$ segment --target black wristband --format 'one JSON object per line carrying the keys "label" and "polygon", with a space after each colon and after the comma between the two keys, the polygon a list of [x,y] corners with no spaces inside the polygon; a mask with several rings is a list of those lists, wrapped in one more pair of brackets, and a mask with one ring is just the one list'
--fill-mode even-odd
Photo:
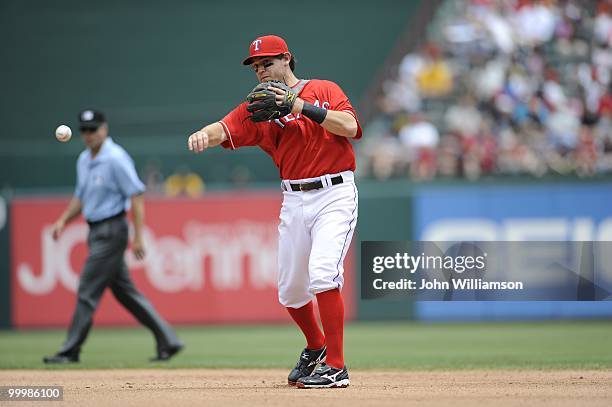
{"label": "black wristband", "polygon": [[307,102],[303,103],[302,113],[303,115],[320,124],[325,120],[327,113],[327,109],[321,108]]}

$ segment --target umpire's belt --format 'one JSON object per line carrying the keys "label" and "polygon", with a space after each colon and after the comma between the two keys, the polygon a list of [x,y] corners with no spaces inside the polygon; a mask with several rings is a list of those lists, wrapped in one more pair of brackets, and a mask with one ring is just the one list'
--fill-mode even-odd
{"label": "umpire's belt", "polygon": [[87,221],[87,222],[90,227],[90,228],[99,225],[108,221],[114,220],[122,217],[125,216],[125,211],[122,211],[117,214],[101,220],[95,221]]}
{"label": "umpire's belt", "polygon": [[[315,181],[300,183],[288,183],[292,191],[297,192],[302,191],[302,192],[320,189],[324,187],[324,183],[320,180]],[[344,182],[341,174],[336,176],[331,178],[330,177],[331,185],[336,185],[340,184]],[[287,186],[283,181],[282,185],[282,189],[287,192]]]}

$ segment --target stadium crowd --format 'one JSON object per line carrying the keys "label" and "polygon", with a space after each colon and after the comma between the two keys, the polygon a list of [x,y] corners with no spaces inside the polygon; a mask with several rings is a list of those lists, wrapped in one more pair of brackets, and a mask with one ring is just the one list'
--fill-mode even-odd
{"label": "stadium crowd", "polygon": [[473,179],[488,175],[529,174],[540,177],[549,174],[574,174],[585,177],[612,171],[612,0],[446,0],[429,25],[423,46],[404,57],[398,67],[396,77],[387,79],[383,86],[383,95],[378,102],[379,113],[369,122],[363,142],[358,148],[362,173],[381,179],[408,176],[418,181],[439,177],[462,177]]}

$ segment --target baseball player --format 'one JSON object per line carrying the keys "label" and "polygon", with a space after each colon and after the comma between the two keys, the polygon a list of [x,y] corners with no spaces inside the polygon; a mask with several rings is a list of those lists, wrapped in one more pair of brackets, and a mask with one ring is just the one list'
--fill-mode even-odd
{"label": "baseball player", "polygon": [[131,248],[139,260],[145,256],[142,234],[144,218],[144,203],[143,194],[145,187],[138,177],[133,162],[128,153],[108,136],[108,127],[103,113],[91,110],[85,110],[78,114],[82,137],[87,149],[80,154],[77,164],[77,183],[75,194],[67,208],[53,226],[53,238],[57,240],[65,225],[82,213],[89,225],[88,244],[89,254],[79,280],[76,307],[68,333],[68,337],[58,353],[43,359],[46,364],[59,364],[79,362],[81,347],[86,339],[92,324],[93,315],[104,291],[108,287],[120,303],[154,334],[157,344],[157,355],[153,360],[167,360],[184,347],[172,329],[158,314],[150,303],[136,288],[131,279],[123,256],[128,243],[128,225],[125,214],[131,206],[134,217],[134,237]]}
{"label": "baseball player", "polygon": [[[360,139],[362,132],[355,111],[347,97],[338,85],[330,81],[298,79],[294,73],[295,61],[284,40],[278,36],[268,35],[257,38],[250,44],[249,55],[242,64],[251,66],[260,84],[247,96],[247,101],[239,105],[218,122],[213,123],[190,135],[188,142],[189,149],[199,153],[210,147],[220,145],[231,150],[246,146],[258,146],[271,156],[280,171],[283,200],[279,223],[278,294],[280,303],[285,307],[306,338],[307,343],[288,379],[289,384],[302,388],[348,387],[349,375],[344,363],[343,346],[344,303],[340,292],[343,286],[343,261],[350,244],[357,220],[358,196],[354,181],[355,159],[350,139]],[[316,296],[323,332],[319,328],[312,301]]]}

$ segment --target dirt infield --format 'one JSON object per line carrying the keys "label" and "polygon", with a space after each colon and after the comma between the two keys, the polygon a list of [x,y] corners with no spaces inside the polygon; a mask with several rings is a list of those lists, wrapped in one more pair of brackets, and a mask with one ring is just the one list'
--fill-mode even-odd
{"label": "dirt infield", "polygon": [[[504,406],[609,406],[612,400],[612,371],[445,371],[441,372],[403,371],[363,371],[351,370],[351,385],[348,389],[301,390],[284,385],[286,370],[224,369],[150,369],[142,370],[0,370],[0,385],[64,385],[64,404],[96,406],[168,405],[179,406],[197,405],[250,406],[288,406],[315,405],[319,402],[332,401],[335,405],[370,406],[408,405],[431,406],[461,405]],[[20,407],[29,404],[40,406],[41,402],[31,403],[19,402]]]}

